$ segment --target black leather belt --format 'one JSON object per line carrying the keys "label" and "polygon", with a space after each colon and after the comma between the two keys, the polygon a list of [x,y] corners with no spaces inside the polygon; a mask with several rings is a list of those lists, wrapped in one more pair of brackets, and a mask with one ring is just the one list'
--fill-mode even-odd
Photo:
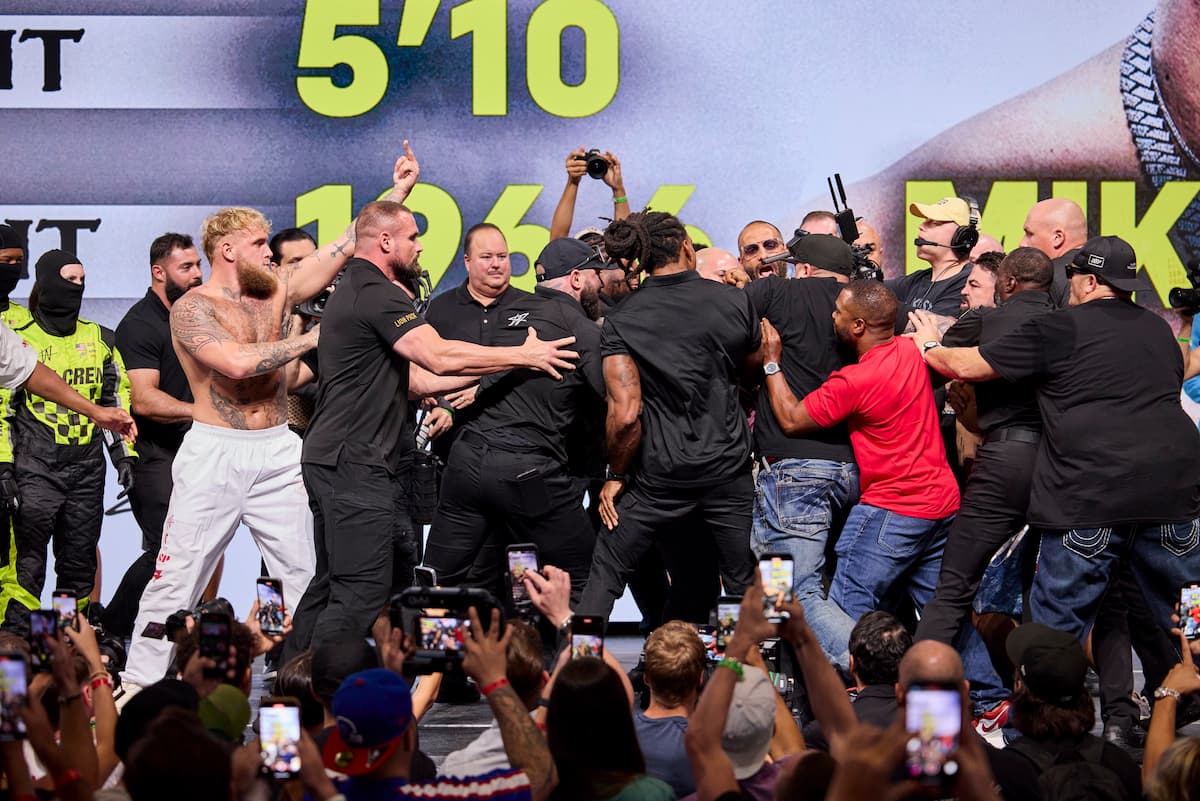
{"label": "black leather belt", "polygon": [[1009,441],[1031,444],[1039,444],[1041,437],[1041,432],[1037,430],[1020,428],[1004,428],[986,435],[984,439],[984,444],[991,443]]}

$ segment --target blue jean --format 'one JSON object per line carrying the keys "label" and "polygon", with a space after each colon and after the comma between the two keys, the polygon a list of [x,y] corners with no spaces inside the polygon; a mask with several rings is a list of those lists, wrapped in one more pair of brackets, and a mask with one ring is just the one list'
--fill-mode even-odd
{"label": "blue jean", "polygon": [[782,459],[759,470],[756,486],[751,544],[757,558],[769,552],[789,554],[794,562],[794,594],[804,608],[806,617],[822,648],[832,662],[848,668],[848,633],[853,623],[834,602],[826,598],[822,581],[826,546],[833,519],[855,501],[859,493],[858,470],[854,463],[812,459]]}
{"label": "blue jean", "polygon": [[1084,638],[1094,622],[1103,597],[1122,563],[1129,563],[1146,600],[1154,623],[1165,631],[1172,627],[1170,617],[1178,601],[1180,587],[1200,577],[1200,519],[1174,524],[1135,524],[1093,529],[1045,530],[1041,532],[1041,548],[1030,599],[1031,614],[1034,621]]}
{"label": "blue jean", "polygon": [[[835,549],[839,560],[830,595],[852,619],[856,620],[868,612],[881,608],[882,601],[897,583],[903,582],[903,589],[918,611],[932,598],[940,570],[942,554],[954,516],[933,520],[910,517],[859,502],[851,511]],[[960,651],[966,677],[971,683],[971,698],[977,714],[1006,699],[1008,694],[994,668],[985,644],[968,619],[962,625],[952,644]]]}

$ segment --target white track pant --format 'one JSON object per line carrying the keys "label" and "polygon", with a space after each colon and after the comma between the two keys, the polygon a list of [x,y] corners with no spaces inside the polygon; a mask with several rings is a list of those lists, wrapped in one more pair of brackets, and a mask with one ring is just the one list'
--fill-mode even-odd
{"label": "white track pant", "polygon": [[264,430],[234,430],[194,422],[172,464],[174,484],[154,574],[141,599],[124,680],[144,686],[164,678],[174,647],[168,640],[142,637],[148,623],[162,623],[177,610],[194,608],[240,523],[245,523],[253,536],[271,575],[282,579],[286,598],[299,601],[315,572],[315,555],[312,518],[300,470],[301,440],[284,425]]}

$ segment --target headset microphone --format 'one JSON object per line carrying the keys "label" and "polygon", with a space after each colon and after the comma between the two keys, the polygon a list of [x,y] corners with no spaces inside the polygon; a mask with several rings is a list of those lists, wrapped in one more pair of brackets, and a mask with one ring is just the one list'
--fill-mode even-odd
{"label": "headset microphone", "polygon": [[934,242],[920,237],[918,237],[913,240],[915,246],[934,246],[952,248],[952,245]]}

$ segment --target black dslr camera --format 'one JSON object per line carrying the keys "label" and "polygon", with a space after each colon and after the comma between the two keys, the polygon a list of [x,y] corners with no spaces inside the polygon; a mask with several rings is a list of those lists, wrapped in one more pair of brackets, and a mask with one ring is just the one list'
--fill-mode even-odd
{"label": "black dslr camera", "polygon": [[[469,608],[474,607],[485,630],[489,628],[493,609],[500,609],[495,597],[487,591],[474,588],[438,588],[412,587],[393,597],[389,610],[390,624],[409,635],[415,644],[415,653],[404,661],[404,672],[416,675],[460,669],[464,653],[464,641],[470,634]],[[500,626],[503,632],[504,619],[501,609]]]}
{"label": "black dslr camera", "polygon": [[327,288],[317,295],[297,305],[294,309],[295,313],[319,320],[322,316],[326,305],[332,292],[344,275],[344,269],[337,273]]}
{"label": "black dslr camera", "polygon": [[606,174],[610,166],[608,161],[603,156],[598,149],[593,148],[588,150],[583,156],[574,156],[575,160],[582,160],[586,162],[586,170],[588,175],[594,179],[602,179]]}
{"label": "black dslr camera", "polygon": [[1200,257],[1188,262],[1185,268],[1190,287],[1177,287],[1170,290],[1168,296],[1168,302],[1171,308],[1178,310],[1187,315],[1194,315],[1200,312]]}

